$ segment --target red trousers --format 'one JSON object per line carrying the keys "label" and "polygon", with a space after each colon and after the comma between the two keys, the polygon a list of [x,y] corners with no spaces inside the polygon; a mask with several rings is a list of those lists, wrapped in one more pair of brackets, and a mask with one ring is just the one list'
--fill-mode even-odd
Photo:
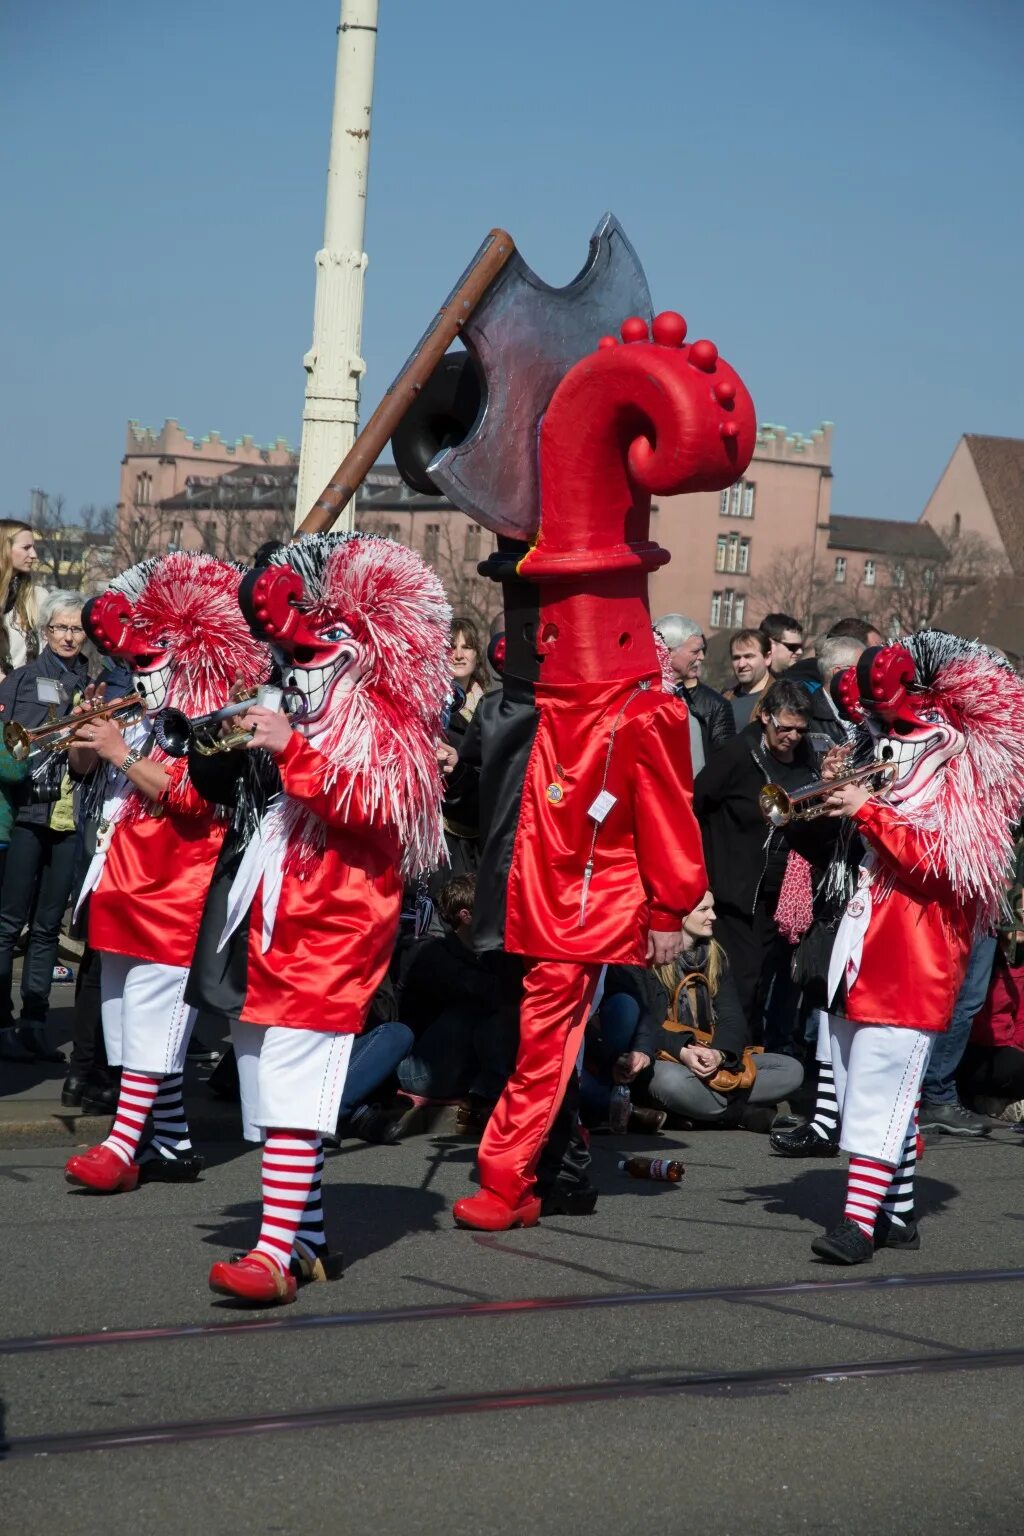
{"label": "red trousers", "polygon": [[562,1102],[567,1084],[576,1064],[601,967],[594,964],[529,959],[526,966],[520,1017],[520,1040],[515,1068],[488,1122],[479,1149],[478,1163],[481,1187],[494,1193],[512,1208],[518,1205],[531,1191],[537,1162]]}

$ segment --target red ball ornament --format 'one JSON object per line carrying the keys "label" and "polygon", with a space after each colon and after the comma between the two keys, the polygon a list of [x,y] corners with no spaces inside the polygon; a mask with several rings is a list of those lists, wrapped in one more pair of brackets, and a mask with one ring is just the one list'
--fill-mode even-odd
{"label": "red ball ornament", "polygon": [[730,420],[722,423],[720,427],[720,434],[722,438],[726,440],[735,439],[739,434],[739,425],[734,421]]}
{"label": "red ball ornament", "polygon": [[649,337],[647,322],[641,318],[634,316],[625,320],[621,327],[621,334],[623,342],[628,343],[647,341]]}
{"label": "red ball ornament", "polygon": [[687,332],[687,323],[682,315],[673,311],[663,311],[655,317],[652,324],[652,336],[655,343],[670,347],[681,347]]}
{"label": "red ball ornament", "polygon": [[692,364],[703,371],[709,372],[713,371],[718,359],[717,347],[709,340],[704,339],[694,342],[690,349],[689,359]]}
{"label": "red ball ornament", "polygon": [[607,335],[600,338],[597,345],[599,350],[605,350],[617,347],[619,344],[618,338],[611,335]]}
{"label": "red ball ornament", "polygon": [[724,406],[730,405],[734,402],[736,394],[736,387],[732,381],[723,379],[715,384],[713,392],[718,402]]}

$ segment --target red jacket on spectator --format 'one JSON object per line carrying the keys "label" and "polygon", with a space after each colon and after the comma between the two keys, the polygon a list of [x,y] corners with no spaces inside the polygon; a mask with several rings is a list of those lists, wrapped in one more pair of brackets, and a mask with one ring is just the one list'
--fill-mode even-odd
{"label": "red jacket on spectator", "polygon": [[1011,966],[1000,953],[996,959],[989,989],[984,1005],[974,1019],[971,1035],[971,1044],[985,1048],[1010,1047],[1024,1051],[1024,965]]}

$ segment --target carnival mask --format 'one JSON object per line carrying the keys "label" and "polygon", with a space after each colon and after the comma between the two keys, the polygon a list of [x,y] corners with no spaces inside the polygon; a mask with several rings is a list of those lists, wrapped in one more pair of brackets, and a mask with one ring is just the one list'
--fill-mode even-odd
{"label": "carnival mask", "polygon": [[327,612],[302,607],[306,589],[300,573],[288,566],[272,566],[253,571],[242,581],[239,602],[254,634],[268,640],[286,686],[298,689],[307,701],[302,723],[308,726],[325,714],[334,693],[352,691],[367,671],[366,652],[344,620]]}
{"label": "carnival mask", "polygon": [[832,695],[842,715],[866,727],[874,744],[876,761],[895,764],[897,773],[887,797],[891,802],[907,801],[922,792],[942,767],[966,748],[966,737],[945,715],[931,705],[926,694],[912,691],[916,680],[915,662],[906,647],[898,644],[864,650],[855,668],[848,668],[833,680]]}

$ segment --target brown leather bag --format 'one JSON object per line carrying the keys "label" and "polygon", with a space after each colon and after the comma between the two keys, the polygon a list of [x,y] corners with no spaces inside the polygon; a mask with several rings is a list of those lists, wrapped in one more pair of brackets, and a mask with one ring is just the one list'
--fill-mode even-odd
{"label": "brown leather bag", "polygon": [[[713,1028],[709,1030],[700,1029],[695,1022],[701,1017],[698,1005],[699,988],[703,987],[708,1005],[707,1013],[713,1018],[713,1006],[707,978],[704,973],[695,971],[687,974],[676,987],[664,1027],[671,1032],[692,1032],[694,1043],[715,1049]],[[739,1069],[720,1067],[712,1077],[704,1080],[713,1091],[724,1093],[749,1089],[755,1081],[757,1068],[756,1056],[763,1053],[763,1046],[747,1046],[744,1051]],[[689,1010],[693,1023],[682,1023],[679,1018],[679,999],[685,988],[691,1000]],[[662,1051],[658,1053],[660,1059],[673,1060],[670,1054]]]}

